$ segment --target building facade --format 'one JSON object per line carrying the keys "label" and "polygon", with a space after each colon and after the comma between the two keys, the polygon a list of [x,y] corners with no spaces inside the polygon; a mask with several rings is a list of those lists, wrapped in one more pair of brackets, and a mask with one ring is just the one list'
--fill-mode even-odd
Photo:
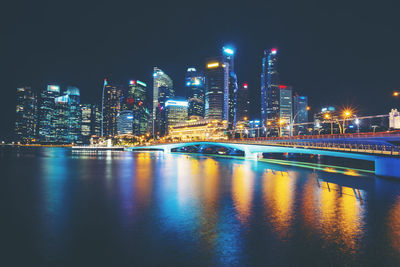
{"label": "building facade", "polygon": [[133,111],[131,110],[125,109],[127,110],[123,110],[118,114],[117,123],[117,134],[120,135],[133,135],[133,120],[134,116],[133,115]]}
{"label": "building facade", "polygon": [[179,123],[182,123],[188,120],[188,106],[189,106],[187,101],[176,100],[170,99],[165,102],[165,107],[166,125],[167,131],[173,126]]}
{"label": "building facade", "polygon": [[[305,134],[307,133],[307,128],[308,128],[306,124],[302,125],[301,124],[303,123],[307,123],[308,121],[308,100],[307,96],[299,96],[297,95],[293,97],[293,116],[294,122],[293,133],[294,135]],[[299,124],[301,125],[297,125],[295,124]]]}
{"label": "building facade", "polygon": [[205,76],[206,81],[205,106],[205,118],[208,119],[224,120],[228,120],[228,100],[229,88],[228,84],[229,76],[229,68],[224,64],[220,61],[214,60],[208,62],[206,66]]}
{"label": "building facade", "polygon": [[247,83],[243,83],[239,88],[237,95],[236,114],[236,120],[237,122],[242,121],[249,120],[250,110],[250,105],[249,92],[248,85]]}
{"label": "building facade", "polygon": [[37,130],[37,103],[38,105],[36,93],[30,87],[21,87],[17,88],[16,109],[16,118],[14,132],[15,136],[15,140],[21,142],[26,143],[30,142],[36,138]]}
{"label": "building facade", "polygon": [[172,79],[160,69],[158,67],[154,67],[153,74],[153,88],[152,123],[153,121],[152,130],[153,137],[165,135],[165,124],[164,103],[175,95]]}
{"label": "building facade", "polygon": [[292,95],[292,88],[289,86],[283,85],[279,85],[279,98],[280,96],[279,105],[279,116],[280,132],[281,136],[288,136],[290,133],[290,126],[292,122],[292,100],[293,102]]}
{"label": "building facade", "polygon": [[233,129],[236,124],[236,113],[237,97],[238,89],[237,76],[234,67],[234,60],[235,50],[231,47],[226,46],[222,48],[222,61],[226,66],[228,70],[228,93],[224,95],[225,112],[227,112],[226,119],[228,122],[228,128]]}
{"label": "building facade", "polygon": [[113,136],[117,134],[117,119],[118,115],[121,110],[121,100],[123,91],[122,86],[115,85],[109,84],[105,79],[103,89],[102,112],[102,120],[101,135],[104,136],[109,137]]}
{"label": "building facade", "polygon": [[39,116],[39,122],[38,139],[42,142],[51,142],[55,141],[56,137],[56,130],[54,118],[55,112],[55,103],[56,105],[55,99],[60,96],[60,86],[56,85],[48,85],[46,90],[42,92],[40,97],[38,114]]}
{"label": "building facade", "polygon": [[187,69],[185,81],[185,85],[187,93],[187,97],[189,105],[188,109],[188,113],[189,117],[193,116],[200,117],[204,118],[204,107],[205,101],[204,82],[204,78],[203,74],[194,67],[191,67]]}
{"label": "building facade", "polygon": [[277,69],[277,61],[278,61],[276,48],[272,48],[264,51],[264,56],[262,60],[261,87],[261,119],[264,126],[275,128],[279,122],[280,95],[279,82],[279,75]]}

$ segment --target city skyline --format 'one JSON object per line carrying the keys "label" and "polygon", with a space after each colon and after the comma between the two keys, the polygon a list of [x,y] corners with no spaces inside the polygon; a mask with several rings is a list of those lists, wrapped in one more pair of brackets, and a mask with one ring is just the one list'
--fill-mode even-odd
{"label": "city skyline", "polygon": [[[310,106],[315,110],[325,105],[354,105],[363,113],[381,114],[389,112],[396,102],[391,97],[391,92],[397,88],[398,83],[395,66],[400,56],[395,47],[399,40],[391,34],[390,29],[395,29],[390,16],[384,16],[379,8],[368,7],[364,12],[368,15],[375,11],[375,16],[381,18],[379,22],[363,17],[356,10],[356,5],[349,4],[346,10],[314,6],[309,10],[304,6],[298,6],[299,12],[295,14],[277,3],[269,7],[278,11],[286,10],[292,17],[289,22],[272,24],[270,22],[279,15],[272,13],[269,19],[262,18],[261,12],[268,7],[260,6],[259,10],[247,8],[240,11],[229,8],[221,15],[226,16],[229,11],[250,19],[241,24],[236,22],[220,22],[222,27],[218,30],[209,26],[216,14],[208,14],[207,23],[202,26],[194,20],[192,26],[200,35],[211,36],[192,43],[195,37],[182,38],[188,27],[181,25],[183,21],[189,21],[185,15],[179,15],[175,18],[170,18],[158,12],[159,17],[150,16],[150,9],[144,8],[140,17],[149,22],[151,17],[155,21],[142,29],[135,28],[146,42],[129,46],[123,43],[114,46],[106,39],[103,44],[84,36],[79,32],[68,32],[63,28],[58,32],[52,32],[55,41],[43,46],[50,55],[38,49],[38,44],[46,44],[39,38],[35,39],[37,43],[21,48],[17,41],[27,32],[21,28],[25,20],[30,18],[29,14],[20,21],[11,20],[10,25],[9,38],[2,46],[16,57],[5,59],[5,96],[1,101],[1,112],[10,116],[2,116],[1,122],[4,126],[0,133],[1,137],[11,137],[14,120],[14,102],[4,99],[15,99],[15,87],[28,86],[39,93],[47,84],[74,85],[80,89],[83,103],[98,103],[101,97],[102,79],[106,77],[111,81],[124,82],[136,77],[151,85],[152,67],[157,66],[166,70],[175,82],[177,95],[184,95],[184,80],[186,69],[191,66],[202,66],[206,58],[227,43],[232,44],[236,50],[235,67],[239,83],[246,81],[250,86],[250,99],[257,99],[259,92],[261,60],[264,49],[276,47],[280,50],[279,65],[282,83],[293,86],[294,90],[309,97]],[[153,44],[149,34],[149,30],[162,31],[154,26],[164,18],[176,29],[164,42]],[[98,19],[85,5],[80,9],[72,12],[82,19],[86,14]],[[40,15],[51,14],[52,7],[39,5],[32,8]],[[36,19],[37,24],[46,26],[36,32],[40,36],[49,32],[52,26],[43,21]],[[83,41],[73,46],[67,46],[56,40],[69,39]],[[251,107],[251,117],[257,117],[260,104],[256,102]],[[122,32],[127,27],[121,27],[115,34],[123,36],[129,45],[131,38]],[[321,25],[315,25],[313,20],[306,17],[310,13],[315,14]],[[122,22],[118,20],[115,24],[99,24],[112,28]],[[100,4],[99,8],[100,14],[106,12],[106,7]],[[379,98],[371,97],[378,89],[381,93]],[[204,6],[191,15],[198,17]],[[82,21],[82,27],[88,27],[89,21]],[[380,37],[367,40],[372,33]],[[371,51],[376,51],[380,56],[371,56]],[[179,8],[180,13],[185,14],[185,8]],[[55,20],[56,25],[65,25],[60,21]],[[352,35],[357,25],[356,37]],[[379,48],[382,41],[385,49]],[[76,52],[80,57],[70,55]],[[384,26],[387,31],[379,31]],[[298,25],[291,25],[294,20]],[[94,51],[87,51],[90,46]],[[177,7],[172,5],[169,10]],[[96,26],[95,31],[101,29]],[[261,34],[265,30],[268,34]],[[382,66],[376,70],[375,66]],[[327,19],[333,19],[334,23]]]}

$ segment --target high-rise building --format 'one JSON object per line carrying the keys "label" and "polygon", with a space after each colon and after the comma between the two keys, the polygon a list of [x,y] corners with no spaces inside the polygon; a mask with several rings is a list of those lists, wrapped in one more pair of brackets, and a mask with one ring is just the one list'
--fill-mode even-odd
{"label": "high-rise building", "polygon": [[131,98],[130,100],[131,104],[131,108],[133,117],[132,124],[133,124],[132,129],[134,135],[142,135],[147,133],[149,129],[148,128],[149,113],[147,105],[147,84],[139,80],[131,80],[129,88]]}
{"label": "high-rise building", "polygon": [[166,118],[166,123],[167,129],[179,123],[185,122],[188,118],[188,103],[187,101],[175,100],[170,99],[165,102]]}
{"label": "high-rise building", "polygon": [[[308,123],[308,109],[307,111],[308,104],[308,100],[307,96],[299,96],[297,95],[293,97],[293,116],[294,124]],[[307,132],[307,125],[295,125],[293,131],[294,131],[293,135],[303,134]]]}
{"label": "high-rise building", "polygon": [[234,128],[236,124],[236,115],[237,95],[238,87],[237,80],[237,76],[234,69],[234,56],[235,52],[233,48],[226,46],[222,50],[222,61],[228,69],[228,95],[224,94],[225,112],[229,113],[225,116],[228,121],[228,128]]}
{"label": "high-rise building", "polygon": [[69,107],[68,126],[68,139],[69,143],[81,143],[82,141],[81,130],[81,126],[82,116],[80,106],[80,92],[78,88],[74,87],[67,87],[66,95],[67,95],[69,100],[68,105],[69,103],[68,109]]}
{"label": "high-rise building", "polygon": [[14,131],[15,135],[15,139],[25,143],[30,141],[36,137],[37,125],[37,98],[35,92],[29,87],[21,87],[17,88],[16,111],[16,118]]}
{"label": "high-rise building", "polygon": [[164,109],[163,103],[160,103],[160,101],[166,103],[164,102],[173,97],[174,97],[175,93],[173,87],[173,82],[171,78],[160,69],[158,67],[154,67],[153,76],[153,102],[152,109],[153,107],[152,116],[153,125],[152,129],[152,133],[154,137],[163,135],[165,122],[163,109]]}
{"label": "high-rise building", "polygon": [[211,60],[206,65],[205,77],[206,81],[205,106],[205,117],[208,119],[215,119],[223,121],[224,120],[228,121],[228,112],[229,108],[228,104],[229,96],[229,67],[221,61],[217,60]]}
{"label": "high-rise building", "polygon": [[288,86],[284,85],[279,85],[279,94],[280,98],[279,103],[280,103],[279,108],[279,117],[281,129],[281,136],[285,136],[289,135],[290,131],[290,125],[292,121],[292,88]]}
{"label": "high-rise building", "polygon": [[188,103],[189,103],[188,112],[189,117],[194,116],[204,118],[204,102],[205,98],[204,89],[204,78],[203,74],[194,67],[187,68],[185,83],[187,93]]}
{"label": "high-rise building", "polygon": [[101,113],[99,108],[98,105],[90,104],[80,104],[81,114],[82,119],[81,122],[81,130],[82,142],[86,144],[90,143],[91,136],[100,136],[101,128]]}
{"label": "high-rise building", "polygon": [[126,109],[127,110],[123,110],[118,114],[117,121],[117,134],[120,135],[125,135],[127,134],[132,135],[133,133],[133,121],[134,117],[133,112],[132,110]]}
{"label": "high-rise building", "polygon": [[279,77],[277,69],[277,49],[275,48],[264,51],[264,56],[262,60],[261,87],[261,117],[263,125],[271,128],[275,128],[279,122],[279,111],[280,103],[279,105],[280,98]]}
{"label": "high-rise building", "polygon": [[65,143],[69,143],[70,138],[69,125],[70,110],[69,103],[70,100],[68,95],[63,95],[55,98],[55,103],[53,116],[52,121],[55,133],[52,139],[49,140],[49,142]]}
{"label": "high-rise building", "polygon": [[91,128],[92,124],[92,105],[90,104],[80,104],[81,114],[82,118],[81,123],[81,131],[82,141],[84,144],[88,144],[91,136],[92,134]]}
{"label": "high-rise building", "polygon": [[38,115],[39,115],[39,126],[38,137],[41,142],[51,142],[55,141],[56,137],[54,116],[55,110],[55,98],[60,96],[60,87],[57,85],[48,85],[46,90],[41,93]]}
{"label": "high-rise building", "polygon": [[121,109],[122,87],[117,85],[109,84],[105,79],[103,88],[102,111],[102,125],[101,136],[113,136],[117,134],[117,117]]}
{"label": "high-rise building", "polygon": [[236,122],[248,120],[249,118],[250,103],[249,96],[249,92],[248,85],[247,83],[243,83],[239,88],[237,95],[236,115]]}

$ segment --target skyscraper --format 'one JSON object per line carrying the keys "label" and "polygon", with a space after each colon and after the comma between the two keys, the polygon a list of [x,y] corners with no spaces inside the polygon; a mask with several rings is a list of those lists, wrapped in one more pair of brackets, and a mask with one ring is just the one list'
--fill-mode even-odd
{"label": "skyscraper", "polygon": [[228,127],[232,129],[236,124],[236,115],[237,93],[238,89],[237,78],[234,68],[234,56],[235,52],[232,47],[225,46],[222,50],[222,60],[228,69],[228,94],[224,96],[224,102],[227,108],[225,106],[225,112],[228,112],[227,116],[228,123]]}
{"label": "skyscraper", "polygon": [[69,99],[68,106],[69,110],[68,123],[68,139],[69,143],[78,143],[82,142],[81,130],[81,126],[82,116],[80,106],[80,92],[78,88],[69,86],[71,87],[67,87],[67,88],[66,92],[65,92]]}
{"label": "skyscraper", "polygon": [[38,137],[41,142],[50,142],[55,141],[56,137],[54,116],[55,110],[55,98],[60,96],[60,87],[57,85],[48,85],[46,90],[41,93],[39,108],[39,126]]}
{"label": "skyscraper", "polygon": [[20,141],[25,143],[30,141],[36,137],[37,123],[37,98],[35,92],[29,87],[21,87],[17,88],[16,111],[16,118],[14,131],[16,140]]}
{"label": "skyscraper", "polygon": [[281,136],[285,136],[289,135],[290,125],[292,121],[292,88],[288,86],[282,85],[278,86],[279,90],[279,94],[280,98],[279,103],[279,121],[281,128]]}
{"label": "skyscraper", "polygon": [[181,123],[186,121],[188,117],[188,101],[175,100],[171,99],[166,101],[165,105],[166,115],[166,124],[167,132],[170,127],[176,125],[177,123]]}
{"label": "skyscraper", "polygon": [[70,113],[69,102],[70,100],[68,95],[63,95],[55,98],[55,103],[53,116],[52,121],[55,133],[53,137],[49,140],[50,142],[65,143],[69,143],[69,119]]}
{"label": "skyscraper", "polygon": [[99,108],[98,105],[92,104],[80,104],[81,114],[82,119],[81,122],[81,130],[82,142],[87,145],[90,141],[91,136],[95,135],[96,136],[100,136],[101,128],[101,113]]}
{"label": "skyscraper", "polygon": [[248,120],[249,118],[250,103],[249,96],[249,92],[248,85],[247,83],[243,83],[239,88],[237,95],[236,115],[236,122]]}
{"label": "skyscraper", "polygon": [[205,117],[211,119],[225,120],[228,121],[229,99],[229,66],[218,60],[211,60],[206,65],[205,77],[206,81],[205,106]]}
{"label": "skyscraper", "polygon": [[261,87],[261,117],[263,125],[275,127],[278,123],[279,119],[279,102],[280,98],[279,79],[277,68],[277,48],[272,48],[272,49],[264,51],[264,56],[262,60]]}
{"label": "skyscraper", "polygon": [[147,103],[147,84],[139,80],[131,80],[130,82],[129,89],[131,98],[130,103],[131,101],[131,108],[133,117],[132,124],[133,124],[132,129],[134,135],[142,135],[148,133],[148,127],[149,113]]}
{"label": "skyscraper", "polygon": [[192,116],[204,117],[204,102],[205,98],[204,89],[204,78],[203,74],[194,67],[187,68],[185,83],[187,93],[188,103],[189,103],[188,112],[189,117]]}
{"label": "skyscraper", "polygon": [[163,118],[163,111],[164,107],[160,101],[164,102],[168,99],[173,97],[175,94],[173,87],[173,82],[171,78],[160,69],[158,67],[154,67],[153,76],[153,104],[152,109],[153,107],[152,116],[153,126],[152,132],[154,137],[162,135],[163,129],[163,125],[165,125],[165,122]]}
{"label": "skyscraper", "polygon": [[[299,96],[297,95],[293,97],[293,106],[294,122],[295,124],[304,123],[308,122],[308,112],[307,108],[308,104],[308,100],[307,96]],[[307,129],[306,125],[297,125],[299,126],[294,126],[294,135],[300,134],[301,133],[305,133]]]}
{"label": "skyscraper", "polygon": [[122,86],[120,86],[109,84],[106,79],[104,82],[103,94],[102,109],[102,136],[113,136],[117,134],[117,117],[121,109]]}

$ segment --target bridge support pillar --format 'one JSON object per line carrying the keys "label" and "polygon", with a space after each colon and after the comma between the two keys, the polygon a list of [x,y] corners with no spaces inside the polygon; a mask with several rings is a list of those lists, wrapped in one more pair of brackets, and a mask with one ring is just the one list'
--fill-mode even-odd
{"label": "bridge support pillar", "polygon": [[258,152],[251,152],[245,151],[245,158],[248,159],[255,159],[255,160],[259,158],[262,158],[262,153]]}
{"label": "bridge support pillar", "polygon": [[400,158],[382,157],[375,159],[375,174],[379,176],[383,176],[396,178],[400,179]]}

